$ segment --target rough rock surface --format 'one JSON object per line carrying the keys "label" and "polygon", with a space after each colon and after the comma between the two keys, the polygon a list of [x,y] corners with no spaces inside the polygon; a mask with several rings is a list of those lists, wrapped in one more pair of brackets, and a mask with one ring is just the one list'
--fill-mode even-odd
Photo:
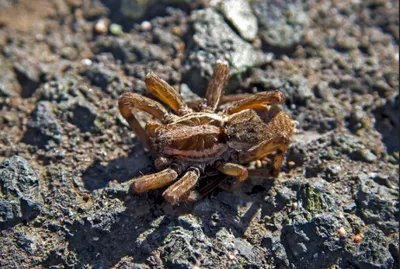
{"label": "rough rock surface", "polygon": [[292,48],[301,42],[309,26],[309,14],[305,11],[307,1],[289,0],[281,1],[277,0],[269,1],[258,0],[254,1],[251,1],[253,9],[258,19],[260,27],[260,32],[263,40],[268,46],[284,49],[288,49]]}
{"label": "rough rock surface", "polygon": [[[399,268],[399,262],[399,99],[399,2],[387,0],[373,1],[287,1],[235,0],[251,8],[246,18],[226,1],[196,1],[166,0],[161,1],[95,0],[91,1],[57,0],[18,1],[0,0],[0,268]],[[216,59],[228,60],[231,72],[226,93],[250,93],[279,89],[288,97],[282,107],[298,122],[296,134],[286,155],[280,178],[251,177],[235,192],[216,190],[195,203],[171,206],[161,198],[162,189],[136,195],[130,187],[133,178],[155,171],[152,154],[145,151],[119,114],[117,102],[119,95],[128,90],[148,96],[143,80],[147,72],[154,71],[183,94],[185,100],[202,99]],[[100,20],[112,24],[113,28],[95,29]],[[146,122],[149,115],[138,112],[139,121]],[[258,18],[256,28],[251,13]],[[252,23],[252,32],[244,31]]]}
{"label": "rough rock surface", "polygon": [[214,62],[219,59],[226,59],[230,64],[230,75],[239,75],[251,68],[257,66],[264,64],[270,60],[269,56],[255,49],[252,45],[240,38],[229,25],[224,22],[224,17],[211,8],[206,9],[194,11],[191,16],[193,23],[193,32],[189,43],[188,60],[186,67],[185,80],[187,80],[190,88],[196,91],[203,92],[206,88],[207,82],[211,76]]}
{"label": "rough rock surface", "polygon": [[247,0],[230,0],[218,2],[216,6],[217,6],[226,19],[228,21],[232,24],[241,37],[248,41],[254,41],[256,38],[258,30],[257,19],[253,12],[249,3]]}
{"label": "rough rock surface", "polygon": [[37,216],[40,212],[43,202],[40,191],[40,184],[38,175],[26,160],[16,156],[5,160],[1,163],[0,168],[0,229],[12,226],[22,221],[27,221]]}

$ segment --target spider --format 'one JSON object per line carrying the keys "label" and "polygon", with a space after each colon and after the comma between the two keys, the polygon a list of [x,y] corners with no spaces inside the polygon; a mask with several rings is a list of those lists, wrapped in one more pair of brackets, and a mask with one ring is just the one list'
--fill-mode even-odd
{"label": "spider", "polygon": [[[290,139],[295,129],[295,122],[283,111],[276,106],[271,105],[284,103],[285,98],[284,94],[278,90],[263,92],[245,96],[223,109],[218,109],[223,100],[223,90],[227,83],[228,77],[228,64],[223,61],[217,61],[214,67],[213,74],[206,91],[205,99],[195,106],[186,104],[177,91],[166,82],[152,72],[148,73],[145,78],[146,87],[150,93],[168,106],[173,113],[169,111],[159,102],[135,93],[124,93],[119,99],[119,110],[144,146],[156,154],[155,167],[159,172],[137,178],[132,185],[135,192],[140,193],[169,186],[163,193],[163,197],[171,204],[178,204],[185,201],[195,200],[198,195],[194,189],[205,170],[211,168],[225,175],[236,177],[235,184],[224,187],[234,191],[250,174],[244,165],[274,153],[271,176],[278,177],[283,160],[284,154],[290,143]],[[144,129],[134,115],[133,109],[138,109],[149,113],[154,119],[148,122]]]}

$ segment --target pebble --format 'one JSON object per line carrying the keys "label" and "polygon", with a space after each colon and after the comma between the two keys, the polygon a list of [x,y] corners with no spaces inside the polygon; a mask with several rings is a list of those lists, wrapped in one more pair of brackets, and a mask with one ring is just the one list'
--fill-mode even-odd
{"label": "pebble", "polygon": [[345,231],[344,227],[340,227],[338,230],[338,233],[340,237],[345,237],[346,235],[346,229]]}
{"label": "pebble", "polygon": [[368,149],[361,149],[357,151],[356,152],[360,160],[365,161],[371,163],[377,161],[377,157]]}
{"label": "pebble", "polygon": [[112,34],[117,36],[122,34],[123,32],[122,26],[118,24],[114,23],[112,23],[109,28],[109,29],[111,33]]}
{"label": "pebble", "polygon": [[355,235],[354,240],[353,238],[354,243],[360,243],[361,242],[363,238],[363,234],[362,233],[358,233],[360,234]]}
{"label": "pebble", "polygon": [[91,60],[87,58],[83,59],[82,58],[81,62],[83,65],[88,66],[92,65],[92,60]]}
{"label": "pebble", "polygon": [[100,19],[100,21],[99,19],[95,25],[95,29],[96,33],[103,34],[107,33],[108,27],[108,22],[104,19]]}
{"label": "pebble", "polygon": [[143,31],[150,31],[152,28],[152,24],[148,21],[143,21],[140,26]]}

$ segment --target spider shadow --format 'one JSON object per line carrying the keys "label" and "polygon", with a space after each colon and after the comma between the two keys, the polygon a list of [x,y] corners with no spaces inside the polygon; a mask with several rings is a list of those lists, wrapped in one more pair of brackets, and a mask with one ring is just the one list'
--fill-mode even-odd
{"label": "spider shadow", "polygon": [[140,143],[136,143],[132,151],[127,156],[123,156],[113,160],[104,165],[98,160],[94,161],[83,173],[82,178],[85,188],[90,192],[95,190],[104,188],[111,180],[117,180],[120,184],[149,171],[152,167],[151,154],[145,151],[143,147]]}
{"label": "spider shadow", "polygon": [[[135,263],[150,263],[156,252],[169,242],[171,233],[183,229],[186,234],[193,234],[199,226],[203,233],[211,240],[216,239],[220,230],[224,229],[231,232],[235,237],[240,238],[244,237],[247,230],[253,220],[261,210],[262,215],[268,214],[268,210],[264,213],[263,203],[265,195],[273,185],[273,181],[268,180],[261,186],[252,186],[250,182],[245,182],[239,191],[234,193],[216,190],[202,199],[192,204],[184,204],[180,206],[172,206],[162,199],[161,190],[157,190],[141,195],[130,192],[129,196],[117,198],[121,206],[105,210],[99,209],[99,212],[82,218],[82,221],[75,221],[69,228],[70,233],[68,237],[69,249],[75,256],[80,266],[90,265],[94,268],[110,268],[120,262],[123,257],[132,256]],[[192,225],[185,216],[189,216],[189,219],[196,220],[200,225]]]}

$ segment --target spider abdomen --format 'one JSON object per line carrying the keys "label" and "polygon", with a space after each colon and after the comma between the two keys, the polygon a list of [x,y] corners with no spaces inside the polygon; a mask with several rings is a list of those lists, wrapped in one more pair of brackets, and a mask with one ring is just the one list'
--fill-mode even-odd
{"label": "spider abdomen", "polygon": [[215,117],[208,120],[199,121],[197,116],[192,118],[188,118],[183,121],[176,122],[157,128],[157,134],[155,142],[159,151],[162,155],[169,156],[176,158],[181,158],[190,159],[198,161],[214,159],[223,153],[227,148],[225,132],[219,121],[216,120]]}

